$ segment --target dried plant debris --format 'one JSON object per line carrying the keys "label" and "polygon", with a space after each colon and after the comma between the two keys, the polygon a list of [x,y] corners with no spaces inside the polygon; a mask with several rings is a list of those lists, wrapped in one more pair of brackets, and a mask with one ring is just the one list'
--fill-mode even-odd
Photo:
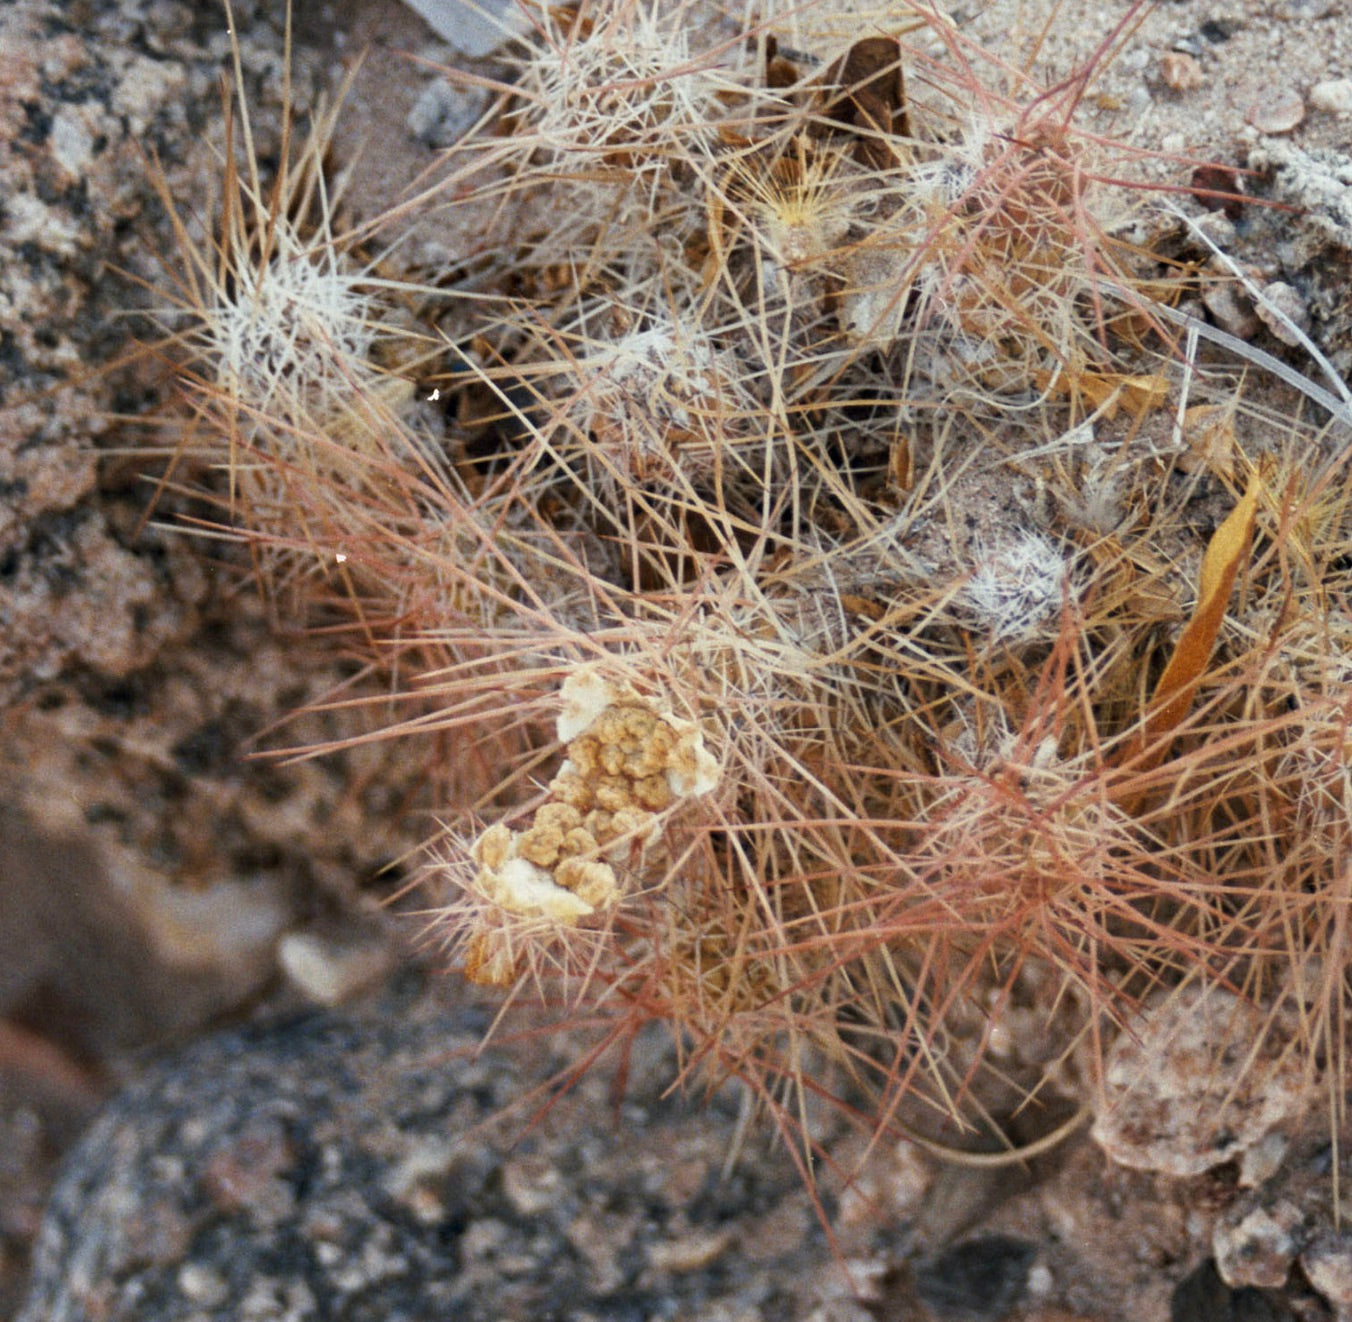
{"label": "dried plant debris", "polygon": [[[1325,149],[1306,150],[1289,142],[1266,139],[1251,149],[1247,160],[1271,196],[1292,208],[1272,243],[1282,279],[1274,282],[1294,290],[1296,297],[1278,292],[1276,297],[1288,304],[1295,301],[1295,315],[1309,320],[1311,333],[1340,373],[1352,372],[1352,315],[1345,292],[1352,277],[1352,157]],[[1276,326],[1273,333],[1289,343]]]}
{"label": "dried plant debris", "polygon": [[[1174,306],[1204,293],[1206,272],[1164,250],[1178,223],[1151,191],[1124,185],[1131,153],[1076,126],[1091,69],[1050,87],[974,45],[934,6],[905,4],[844,19],[823,7],[738,17],[686,2],[593,0],[536,10],[477,126],[451,148],[433,199],[473,239],[453,270],[401,271],[372,223],[353,234],[324,184],[329,116],[264,179],[240,109],[218,236],[204,247],[183,225],[180,349],[198,424],[180,459],[223,468],[221,522],[252,545],[265,583],[299,585],[298,611],[349,611],[348,643],[396,681],[408,714],[388,731],[439,734],[428,775],[457,786],[425,870],[431,933],[473,977],[591,1014],[619,1038],[656,1018],[683,1043],[682,1075],[742,1079],[786,1130],[824,1096],[871,1125],[924,1130],[950,1144],[1045,1092],[1100,1102],[1104,1046],[1147,1000],[1158,1024],[1203,992],[1230,999],[1298,1092],[1343,1061],[1352,847],[1349,712],[1352,510],[1345,397]],[[1277,393],[1249,394],[1250,363],[1284,371]],[[1218,1134],[1244,1091],[1207,1092]],[[1133,5],[1098,53],[1104,61],[1140,10]],[[1016,1020],[1028,1030],[997,1059],[993,1045]]]}
{"label": "dried plant debris", "polygon": [[615,686],[593,670],[578,669],[562,685],[558,735],[567,742],[567,755],[526,827],[518,832],[499,822],[487,828],[470,847],[469,856],[476,869],[473,881],[465,884],[466,899],[479,912],[458,921],[483,927],[471,937],[466,958],[466,974],[475,981],[511,985],[521,962],[520,950],[545,941],[550,930],[574,928],[582,919],[613,909],[624,898],[616,867],[632,872],[663,833],[663,818],[685,797],[710,793],[718,782],[718,765],[705,748],[699,727],[659,710],[630,689]]}

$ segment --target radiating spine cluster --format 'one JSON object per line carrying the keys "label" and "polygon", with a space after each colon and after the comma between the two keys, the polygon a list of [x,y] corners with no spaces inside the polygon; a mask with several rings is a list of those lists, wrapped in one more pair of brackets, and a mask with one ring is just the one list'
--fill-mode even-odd
{"label": "radiating spine cluster", "polygon": [[[259,182],[240,190],[219,242],[231,279],[190,290],[199,393],[240,491],[256,469],[280,490],[231,508],[263,549],[309,544],[346,566],[355,614],[391,653],[420,659],[411,728],[449,731],[479,769],[473,796],[441,808],[449,826],[428,870],[439,936],[480,982],[553,985],[634,1025],[662,1017],[693,1043],[691,1059],[773,1095],[781,1080],[821,1090],[865,1088],[879,1118],[915,1096],[957,1113],[980,1101],[985,1036],[973,1007],[1007,1003],[1055,972],[1046,1015],[1088,1042],[1152,988],[1200,979],[1288,1003],[1301,972],[1299,1031],[1327,1054],[1344,1021],[1343,938],[1352,837],[1346,814],[1349,475],[1330,433],[1298,423],[1279,431],[1188,360],[1152,295],[1185,264],[1114,238],[1123,196],[1102,182],[1105,145],[1073,127],[1081,79],[1038,93],[1023,73],[1005,91],[954,26],[927,4],[869,18],[854,39],[800,53],[780,44],[774,12],[742,27],[695,4],[592,0],[542,11],[480,135],[455,147],[448,189],[489,236],[450,281],[435,329],[407,370],[450,403],[438,422],[407,407],[413,389],[371,365],[397,283],[366,284],[362,258],[323,222],[300,248],[295,191],[314,192],[321,151],[265,204]],[[1055,1062],[1039,1057],[1000,1077],[1034,1095]]]}

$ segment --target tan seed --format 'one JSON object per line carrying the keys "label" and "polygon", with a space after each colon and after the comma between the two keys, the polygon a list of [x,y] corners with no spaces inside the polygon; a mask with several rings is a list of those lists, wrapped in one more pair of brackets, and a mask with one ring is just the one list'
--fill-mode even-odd
{"label": "tan seed", "polygon": [[1194,56],[1185,52],[1169,51],[1160,59],[1160,74],[1165,85],[1173,91],[1180,93],[1195,90],[1205,84],[1205,77],[1200,64]]}
{"label": "tan seed", "polygon": [[1256,102],[1250,106],[1246,116],[1248,122],[1262,133],[1277,134],[1290,132],[1302,122],[1306,113],[1303,98],[1293,88],[1283,88],[1272,95]]}

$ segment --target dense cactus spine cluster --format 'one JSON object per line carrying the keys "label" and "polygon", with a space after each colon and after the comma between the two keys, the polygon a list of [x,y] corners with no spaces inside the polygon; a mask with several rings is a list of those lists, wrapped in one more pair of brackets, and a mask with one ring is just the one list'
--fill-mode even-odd
{"label": "dense cactus spine cluster", "polygon": [[[451,404],[439,423],[410,408],[412,385],[373,366],[397,291],[323,221],[299,238],[323,150],[271,193],[233,171],[219,251],[189,261],[231,278],[190,288],[194,393],[231,470],[232,514],[265,554],[304,546],[343,571],[362,624],[390,619],[425,668],[417,724],[487,750],[478,805],[448,803],[426,876],[436,935],[475,978],[604,1008],[628,1026],[663,1018],[690,1044],[689,1060],[779,1098],[781,1086],[840,1093],[884,1124],[913,1102],[965,1116],[1012,1088],[1030,1096],[1149,993],[1201,980],[1282,1007],[1314,1071],[1342,1048],[1352,827],[1347,799],[1349,480],[1334,430],[1297,421],[1281,431],[1191,360],[1152,300],[1168,262],[1115,236],[1126,212],[1151,200],[1106,184],[1108,145],[1075,129],[1076,79],[1054,92],[999,85],[952,25],[928,4],[869,16],[863,38],[795,53],[769,13],[743,25],[691,4],[672,14],[642,0],[541,9],[479,134],[456,146],[458,201],[499,228],[444,292],[415,375]],[[1036,996],[1046,1015],[1043,1050],[986,1072],[992,1010]]]}

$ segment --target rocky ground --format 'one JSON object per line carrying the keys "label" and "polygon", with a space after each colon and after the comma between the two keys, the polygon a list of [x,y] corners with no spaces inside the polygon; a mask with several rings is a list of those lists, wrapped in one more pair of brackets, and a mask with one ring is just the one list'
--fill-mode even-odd
{"label": "rocky ground", "polygon": [[[360,680],[356,665],[293,630],[250,586],[237,553],[160,526],[203,509],[172,488],[153,506],[146,449],[174,434],[162,365],[136,347],[154,332],[131,312],[163,305],[170,234],[154,171],[183,205],[209,207],[230,38],[211,0],[20,0],[0,10],[0,663],[0,1317],[59,1318],[823,1318],[1352,1318],[1352,1243],[1332,1204],[1352,1175],[1321,1114],[1272,1138],[1258,1132],[1212,1169],[1173,1177],[1120,1168],[1083,1129],[1054,1151],[1008,1171],[946,1166],[912,1143],[874,1153],[848,1191],[823,1170],[817,1209],[789,1152],[740,1133],[736,1092],[684,1099],[663,1094],[672,1047],[655,1039],[541,1109],[579,1047],[512,1021],[484,1056],[472,1052],[495,1007],[434,976],[413,951],[419,923],[393,904],[433,801],[400,748],[373,742],[315,762],[251,759],[251,752],[353,732],[346,715],[297,709]],[[1153,10],[1087,99],[1096,129],[1150,148],[1256,171],[1244,186],[1303,208],[1298,214],[1247,209],[1222,237],[1262,284],[1286,284],[1320,345],[1346,376],[1352,368],[1352,25],[1344,0],[1177,0]],[[468,106],[438,82],[436,64],[466,59],[394,0],[336,6],[297,0],[296,99],[310,105],[368,45],[336,152],[355,164],[347,198],[357,214],[379,211],[425,168]],[[281,5],[237,5],[244,73],[266,155],[281,101]],[[1124,9],[1103,0],[1051,24],[1040,57],[1051,77],[1071,69]],[[951,7],[967,32],[991,44],[1032,40],[1046,5],[974,0]],[[412,229],[407,251],[424,263],[456,248],[456,233],[432,220]],[[1252,308],[1212,308],[1214,321],[1280,351]],[[837,1163],[853,1170],[863,1151],[822,1120]]]}

